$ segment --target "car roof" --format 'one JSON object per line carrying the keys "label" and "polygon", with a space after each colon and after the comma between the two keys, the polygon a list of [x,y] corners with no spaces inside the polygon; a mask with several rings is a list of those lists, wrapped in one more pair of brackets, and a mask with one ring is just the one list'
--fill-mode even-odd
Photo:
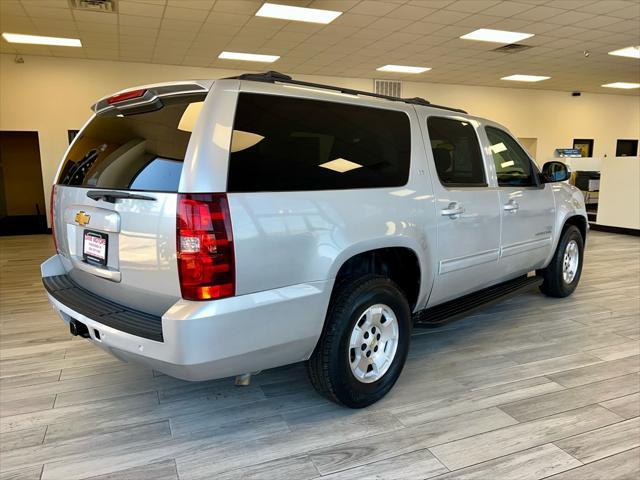
{"label": "car roof", "polygon": [[447,110],[463,114],[467,114],[467,112],[461,109],[433,104],[427,100],[421,97],[405,98],[379,94],[365,91],[336,86],[296,80],[289,76],[275,71],[270,71],[262,73],[249,73],[227,78],[225,79],[234,80],[254,81],[257,82],[289,84],[321,89],[329,90],[351,95],[372,97],[386,100]]}

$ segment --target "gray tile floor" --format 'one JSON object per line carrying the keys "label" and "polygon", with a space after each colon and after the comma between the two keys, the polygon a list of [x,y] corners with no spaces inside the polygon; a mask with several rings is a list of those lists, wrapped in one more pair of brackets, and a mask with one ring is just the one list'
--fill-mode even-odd
{"label": "gray tile floor", "polygon": [[581,286],[572,297],[562,300],[545,298],[534,289],[441,329],[416,331],[406,369],[392,393],[369,409],[352,412],[319,398],[308,383],[302,364],[273,370],[257,376],[249,387],[234,387],[230,380],[195,383],[182,382],[138,366],[122,364],[81,339],[72,339],[47,304],[40,283],[38,264],[51,253],[51,238],[44,236],[0,238],[0,315],[0,479],[201,479],[270,478],[411,479],[638,479],[640,475],[640,380],[639,376],[640,304],[640,238],[591,232]]}

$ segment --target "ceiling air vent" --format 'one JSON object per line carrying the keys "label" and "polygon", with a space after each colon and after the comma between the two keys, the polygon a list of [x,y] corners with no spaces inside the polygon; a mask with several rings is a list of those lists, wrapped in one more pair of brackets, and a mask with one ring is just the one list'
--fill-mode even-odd
{"label": "ceiling air vent", "polygon": [[400,81],[380,80],[374,80],[374,92],[377,94],[397,97],[401,97],[401,85],[402,85]]}
{"label": "ceiling air vent", "polygon": [[529,45],[517,44],[513,43],[515,44],[508,44],[494,49],[491,51],[502,53],[506,53],[510,54],[515,53],[531,48],[531,46]]}
{"label": "ceiling air vent", "polygon": [[76,10],[91,11],[113,13],[116,11],[116,4],[115,0],[70,0],[71,7]]}

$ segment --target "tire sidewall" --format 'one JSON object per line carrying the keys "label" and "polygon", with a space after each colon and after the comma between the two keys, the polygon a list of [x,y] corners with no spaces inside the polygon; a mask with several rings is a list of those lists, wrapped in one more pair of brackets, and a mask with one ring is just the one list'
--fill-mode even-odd
{"label": "tire sidewall", "polygon": [[[381,278],[376,281],[368,284],[366,288],[356,290],[355,297],[349,307],[342,311],[342,318],[337,319],[339,324],[338,341],[334,346],[331,357],[330,376],[335,379],[334,390],[344,404],[351,407],[360,408],[373,403],[383,396],[393,387],[399,376],[406,360],[411,332],[411,313],[408,303],[400,291],[388,280]],[[385,304],[394,311],[398,325],[398,345],[392,364],[382,377],[375,382],[367,383],[360,382],[354,375],[351,369],[349,361],[350,338],[354,326],[366,309],[375,304]]]}

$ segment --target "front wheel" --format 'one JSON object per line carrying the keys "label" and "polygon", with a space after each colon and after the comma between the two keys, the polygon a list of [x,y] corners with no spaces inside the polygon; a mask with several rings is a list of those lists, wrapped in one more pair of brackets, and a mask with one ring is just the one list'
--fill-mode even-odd
{"label": "front wheel", "polygon": [[571,295],[577,286],[581,275],[584,250],[584,241],[580,232],[576,226],[570,225],[565,229],[559,242],[555,253],[549,265],[541,272],[544,280],[540,288],[543,293],[548,296],[562,298]]}
{"label": "front wheel", "polygon": [[411,329],[411,312],[405,295],[390,279],[375,275],[367,275],[360,278],[347,279],[339,284],[329,309],[324,331],[312,356],[307,363],[308,374],[314,387],[325,397],[351,408],[363,408],[379,400],[393,387],[403,368],[408,351]]}

